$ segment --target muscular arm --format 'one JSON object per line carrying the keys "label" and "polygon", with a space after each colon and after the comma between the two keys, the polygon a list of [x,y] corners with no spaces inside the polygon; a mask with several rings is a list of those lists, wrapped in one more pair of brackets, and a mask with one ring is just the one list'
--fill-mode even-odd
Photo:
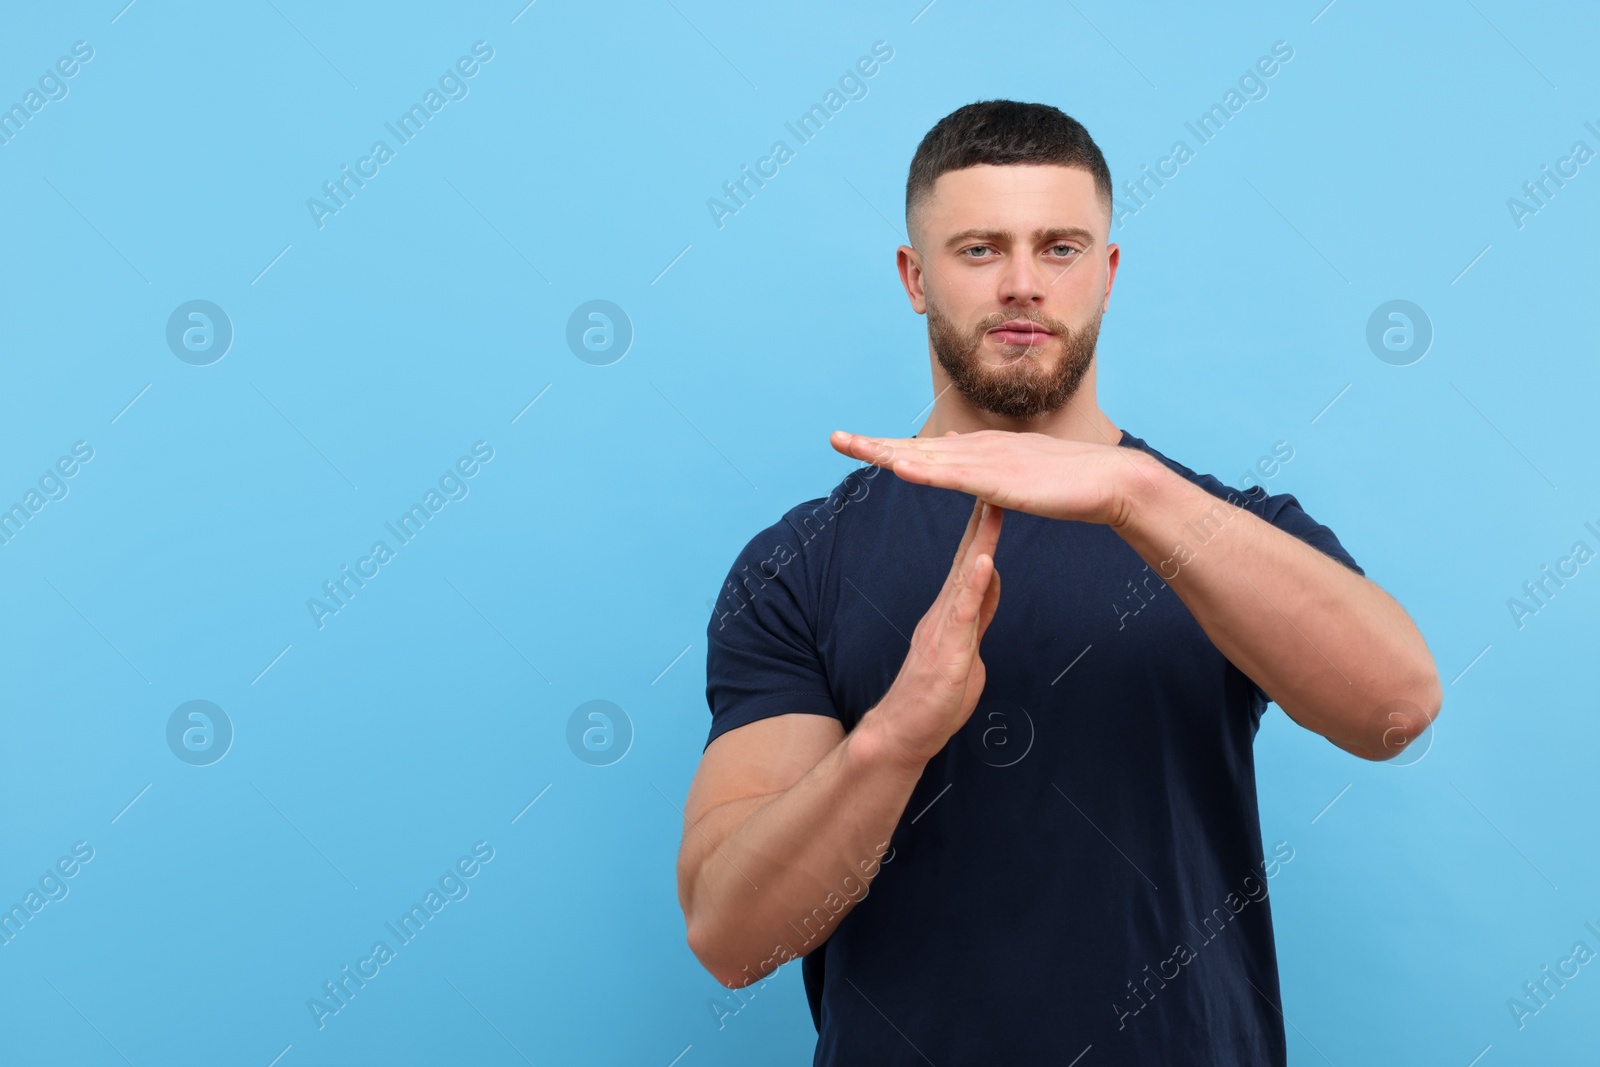
{"label": "muscular arm", "polygon": [[731,989],[750,984],[780,964],[815,949],[862,898],[887,856],[890,838],[926,765],[972,715],[987,676],[977,649],[998,605],[1001,583],[992,561],[1001,526],[1001,510],[977,501],[943,587],[912,633],[908,653],[888,691],[847,736],[832,716],[801,712],[758,720],[720,734],[707,748],[690,789],[678,866],[678,887],[691,951],[714,976]]}
{"label": "muscular arm", "polygon": [[1219,498],[1152,459],[1139,461],[1144,477],[1130,477],[1124,521],[1111,525],[1178,595],[1220,651],[1265,691],[1293,720],[1353,754],[1372,760],[1389,760],[1426,729],[1441,708],[1442,690],[1434,661],[1420,633],[1401,606],[1380,587],[1304,541]]}
{"label": "muscular arm", "polygon": [[[718,981],[732,989],[748,985],[788,960],[806,955],[823,941],[865,895],[881,864],[892,859],[889,841],[923,768],[890,756],[875,727],[874,710],[847,736],[833,717],[801,712],[760,720],[721,735],[709,746],[685,807],[686,827],[678,865],[679,898],[686,917],[690,949]],[[775,785],[773,792],[729,798],[707,808],[712,797]]]}

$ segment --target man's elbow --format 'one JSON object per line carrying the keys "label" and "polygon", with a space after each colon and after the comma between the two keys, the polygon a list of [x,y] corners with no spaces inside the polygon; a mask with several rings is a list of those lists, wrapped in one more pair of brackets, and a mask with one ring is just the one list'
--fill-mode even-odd
{"label": "man's elbow", "polygon": [[730,962],[725,949],[707,929],[703,922],[690,921],[687,928],[687,943],[691,952],[704,969],[720,984],[729,989],[742,989],[763,977],[753,972],[748,965],[737,968]]}
{"label": "man's elbow", "polygon": [[722,964],[720,937],[700,909],[696,908],[693,890],[695,886],[694,872],[680,859],[679,874],[679,904],[685,920],[687,946],[698,962],[720,983],[729,988],[740,988],[729,984],[727,970]]}
{"label": "man's elbow", "polygon": [[[1387,762],[1408,753],[1416,753],[1420,747],[1424,753],[1431,740],[1423,739],[1442,709],[1442,688],[1439,677],[1430,663],[1417,682],[1405,688],[1400,695],[1387,700],[1378,707],[1371,716],[1365,736],[1355,745],[1335,743],[1362,758],[1375,762]],[[1404,762],[1415,762],[1422,755],[1413,755]]]}

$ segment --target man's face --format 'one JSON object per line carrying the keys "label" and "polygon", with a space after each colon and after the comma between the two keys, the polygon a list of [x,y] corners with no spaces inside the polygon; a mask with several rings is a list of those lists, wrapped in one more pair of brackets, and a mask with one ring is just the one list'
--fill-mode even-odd
{"label": "man's face", "polygon": [[1010,419],[1029,421],[1059,409],[1072,398],[1093,362],[1100,321],[1107,302],[1119,250],[1107,243],[1108,213],[1087,170],[1050,165],[978,166],[941,174],[916,221],[920,271],[901,269],[917,311],[926,310],[932,351],[954,387],[976,408]]}

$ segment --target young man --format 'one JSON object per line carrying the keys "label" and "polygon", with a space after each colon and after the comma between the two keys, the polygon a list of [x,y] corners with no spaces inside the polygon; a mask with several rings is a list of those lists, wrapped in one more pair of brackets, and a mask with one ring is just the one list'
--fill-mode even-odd
{"label": "young man", "polygon": [[914,439],[833,434],[832,447],[867,463],[752,538],[733,565],[708,628],[709,739],[687,802],[677,882],[691,951],[728,988],[745,987],[798,956],[818,1037],[815,1064],[1167,1064],[1284,1065],[1286,1050],[1266,881],[1294,856],[1290,842],[1262,848],[1251,745],[1269,698],[1298,723],[1365,760],[1389,759],[1417,737],[1439,712],[1442,691],[1431,653],[1405,612],[1290,495],[1235,491],[1168,458],[1109,419],[1096,404],[1094,350],[1118,263],[1108,166],[1083,126],[1051,106],[991,100],[962,107],[936,124],[916,150],[906,187],[909,245],[898,248],[898,267],[914,311],[927,314],[935,407]]}

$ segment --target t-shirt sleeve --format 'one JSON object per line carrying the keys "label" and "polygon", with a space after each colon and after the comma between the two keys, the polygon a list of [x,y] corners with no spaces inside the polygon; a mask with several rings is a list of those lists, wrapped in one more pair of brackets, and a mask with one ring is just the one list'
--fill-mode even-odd
{"label": "t-shirt sleeve", "polygon": [[815,639],[815,598],[811,584],[811,566],[801,542],[785,518],[755,536],[737,556],[719,591],[707,630],[706,696],[712,719],[706,746],[726,731],[771,716],[793,712],[829,715],[843,722],[832,698]]}
{"label": "t-shirt sleeve", "polygon": [[1367,573],[1356,562],[1329,527],[1319,523],[1304,511],[1294,495],[1286,493],[1268,497],[1263,516],[1275,526],[1299,538],[1363,576]]}

